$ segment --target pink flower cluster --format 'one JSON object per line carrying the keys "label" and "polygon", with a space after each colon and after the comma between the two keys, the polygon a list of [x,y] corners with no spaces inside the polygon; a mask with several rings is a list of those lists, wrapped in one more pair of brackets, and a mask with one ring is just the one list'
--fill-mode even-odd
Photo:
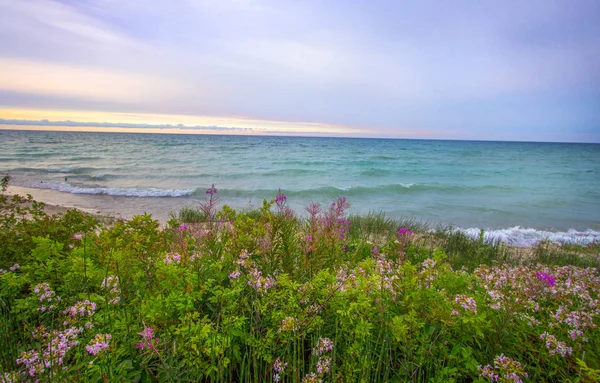
{"label": "pink flower cluster", "polygon": [[413,233],[409,228],[405,227],[400,229],[399,228],[398,235],[401,236],[410,237],[414,234]]}
{"label": "pink flower cluster", "polygon": [[276,280],[272,278],[268,277],[264,277],[258,269],[254,268],[251,271],[251,276],[248,281],[248,285],[258,292],[264,293],[268,290],[276,285]]}
{"label": "pink flower cluster", "polygon": [[13,272],[17,270],[18,269],[20,269],[20,265],[15,263],[15,264],[8,269],[12,272]]}
{"label": "pink flower cluster", "polygon": [[572,348],[567,346],[566,342],[562,341],[558,341],[555,336],[551,335],[546,332],[540,335],[540,339],[545,340],[546,347],[549,351],[550,355],[560,354],[563,357],[565,357],[572,354]]}
{"label": "pink flower cluster", "polygon": [[164,262],[166,265],[175,264],[179,264],[181,260],[181,256],[177,253],[169,253],[165,255]]}
{"label": "pink flower cluster", "polygon": [[173,229],[175,231],[182,232],[188,230],[188,226],[185,224],[181,224],[181,225]]}
{"label": "pink flower cluster", "polygon": [[522,383],[524,378],[528,378],[528,375],[525,371],[520,362],[515,361],[507,357],[503,353],[494,359],[494,368],[490,365],[483,367],[479,366],[478,369],[482,377],[485,377],[489,379],[493,382],[505,382]]}
{"label": "pink flower cluster", "polygon": [[313,354],[317,356],[320,356],[328,352],[332,351],[334,347],[334,343],[328,338],[319,338],[317,344],[317,345],[313,350]]}
{"label": "pink flower cluster", "polygon": [[302,379],[301,383],[322,383],[322,379],[319,379],[317,375],[313,372],[313,373],[308,374]]}
{"label": "pink flower cluster", "polygon": [[109,300],[109,303],[114,305],[118,303],[120,299],[121,290],[119,286],[119,278],[116,276],[107,276],[103,281],[101,285],[101,289],[107,291],[108,296]]}
{"label": "pink flower cluster", "polygon": [[471,297],[469,297],[465,295],[457,295],[455,299],[455,302],[459,304],[461,306],[466,310],[476,313],[477,311],[477,304],[475,300]]}
{"label": "pink flower cluster", "polygon": [[274,375],[273,376],[273,381],[278,383],[281,379],[281,375],[285,372],[286,367],[289,366],[287,362],[283,363],[280,359],[281,358],[277,358],[274,363],[273,366]]}
{"label": "pink flower cluster", "polygon": [[50,369],[55,365],[63,365],[63,360],[66,354],[72,347],[76,346],[79,342],[75,340],[81,331],[81,329],[75,327],[71,327],[61,331],[53,331],[49,332],[41,331],[36,336],[41,341],[47,342],[41,354],[36,350],[32,350],[22,353],[20,358],[16,360],[17,365],[23,365],[27,371],[28,375],[32,377],[45,372],[45,370]]}
{"label": "pink flower cluster", "polygon": [[51,289],[47,283],[40,283],[34,287],[34,293],[38,296],[39,300],[43,305],[37,310],[44,312],[47,310],[52,310],[54,307],[54,302],[60,302],[61,298],[55,294],[55,292]]}
{"label": "pink flower cluster", "polygon": [[96,356],[109,348],[109,342],[112,337],[111,334],[96,334],[94,338],[90,341],[86,347],[86,351],[91,355]]}
{"label": "pink flower cluster", "polygon": [[67,308],[62,314],[67,315],[73,317],[79,317],[83,318],[87,316],[89,317],[95,314],[96,304],[88,300],[84,300],[76,303],[76,304]]}
{"label": "pink flower cluster", "polygon": [[544,272],[537,272],[536,275],[539,280],[544,280],[550,286],[554,287],[555,285],[555,280],[556,280],[554,276],[547,274]]}
{"label": "pink flower cluster", "polygon": [[135,345],[138,349],[143,350],[147,348],[150,349],[154,349],[157,344],[159,340],[159,338],[155,338],[154,335],[154,330],[149,327],[145,327],[144,330],[137,334],[141,337],[141,342]]}
{"label": "pink flower cluster", "polygon": [[379,254],[376,259],[377,259],[377,266],[379,274],[381,281],[379,288],[383,290],[389,291],[393,296],[396,296],[396,292],[394,288],[393,283],[398,277],[395,272],[394,265],[392,261],[386,259],[385,255]]}

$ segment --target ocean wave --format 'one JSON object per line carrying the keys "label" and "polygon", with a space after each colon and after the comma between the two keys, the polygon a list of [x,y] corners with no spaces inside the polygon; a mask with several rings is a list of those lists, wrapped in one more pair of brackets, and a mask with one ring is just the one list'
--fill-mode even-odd
{"label": "ocean wave", "polygon": [[[548,241],[561,244],[572,244],[587,245],[600,242],[600,231],[596,231],[589,229],[584,231],[580,231],[573,229],[566,231],[549,231],[530,228],[523,228],[519,226],[514,226],[516,227],[491,230],[484,230],[484,240],[491,242],[502,242],[508,245],[520,247],[531,247],[536,245],[543,241]],[[463,233],[470,238],[475,239],[479,238],[481,230],[480,228],[459,228],[455,230]]]}
{"label": "ocean wave", "polygon": [[145,198],[154,197],[180,197],[192,195],[196,189],[163,189],[148,187],[134,187],[130,188],[124,187],[80,187],[71,185],[68,183],[39,182],[41,183],[23,183],[18,186],[54,190],[67,193],[77,194],[103,195],[133,197],[141,197]]}

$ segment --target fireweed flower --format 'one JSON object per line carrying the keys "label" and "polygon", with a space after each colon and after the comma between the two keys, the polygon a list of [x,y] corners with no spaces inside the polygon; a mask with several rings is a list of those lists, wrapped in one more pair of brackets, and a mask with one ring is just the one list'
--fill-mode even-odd
{"label": "fireweed flower", "polygon": [[141,342],[137,344],[136,345],[137,348],[142,350],[146,348],[150,349],[154,348],[159,339],[154,337],[154,331],[151,327],[146,327],[144,330],[137,334],[141,337]]}
{"label": "fireweed flower", "polygon": [[185,224],[181,224],[181,225],[173,229],[175,231],[182,232],[188,230],[188,226]]}
{"label": "fireweed flower", "polygon": [[109,342],[112,337],[111,334],[96,334],[94,338],[90,341],[86,347],[86,351],[91,355],[96,356],[105,350],[109,348]]}
{"label": "fireweed flower", "polygon": [[410,229],[405,227],[400,229],[399,228],[398,235],[402,236],[406,236],[409,237],[413,235],[413,233]]}
{"label": "fireweed flower", "polygon": [[206,190],[205,194],[210,195],[212,195],[217,194],[217,190],[214,186],[213,184],[209,189]]}

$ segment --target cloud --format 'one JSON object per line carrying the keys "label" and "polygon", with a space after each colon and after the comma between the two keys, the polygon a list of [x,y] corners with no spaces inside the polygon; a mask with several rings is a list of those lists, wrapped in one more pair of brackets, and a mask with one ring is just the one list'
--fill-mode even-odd
{"label": "cloud", "polygon": [[44,106],[178,115],[241,116],[255,120],[304,121],[333,125],[355,126],[376,132],[421,130],[445,132],[457,129],[491,131],[499,126],[507,126],[506,137],[515,132],[561,121],[557,129],[579,132],[600,121],[599,110],[600,69],[595,65],[600,59],[599,3],[585,0],[576,7],[561,0],[477,4],[467,1],[447,2],[427,1],[402,4],[390,1],[376,2],[240,0],[217,2],[201,0],[145,1],[92,0],[88,1],[0,0],[0,91],[0,103],[11,105]]}

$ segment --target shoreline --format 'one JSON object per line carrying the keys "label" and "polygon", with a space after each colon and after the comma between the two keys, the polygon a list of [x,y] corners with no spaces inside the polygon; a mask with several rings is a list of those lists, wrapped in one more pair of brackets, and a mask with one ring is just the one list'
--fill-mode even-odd
{"label": "shoreline", "polygon": [[[182,207],[194,206],[187,203],[182,203],[181,199],[166,197],[142,198],[118,196],[78,194],[65,193],[54,190],[33,188],[9,185],[5,194],[11,196],[16,194],[23,196],[29,194],[36,200],[45,204],[45,212],[49,215],[62,214],[71,209],[77,209],[102,221],[110,221],[122,218],[130,219],[137,215],[148,213],[164,227],[173,212],[176,216]],[[516,226],[500,229],[484,229],[485,241],[500,241],[503,245],[520,249],[530,249],[542,243],[550,243],[554,245],[570,244],[586,246],[600,243],[600,232],[590,229],[579,231],[572,229],[565,231],[553,231],[540,229]],[[476,241],[480,232],[480,228],[472,227],[445,226],[448,230],[461,232],[471,239]],[[430,227],[430,231],[439,226],[423,223]],[[361,217],[370,216],[358,214]]]}

